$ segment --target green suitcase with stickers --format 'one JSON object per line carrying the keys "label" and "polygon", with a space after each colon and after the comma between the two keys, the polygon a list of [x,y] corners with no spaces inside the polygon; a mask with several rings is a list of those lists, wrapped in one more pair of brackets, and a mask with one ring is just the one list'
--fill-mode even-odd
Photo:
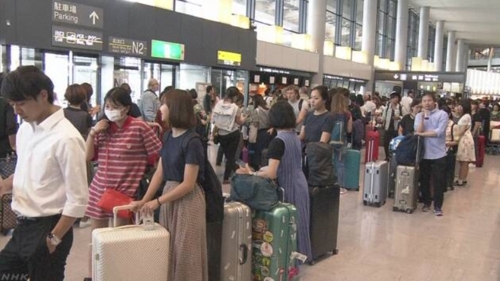
{"label": "green suitcase with stickers", "polygon": [[298,270],[296,261],[297,241],[297,211],[294,205],[286,203],[279,203],[277,207],[270,211],[254,211],[252,221],[252,244],[253,248],[252,263],[252,272],[254,281],[281,281],[293,280],[298,274]]}

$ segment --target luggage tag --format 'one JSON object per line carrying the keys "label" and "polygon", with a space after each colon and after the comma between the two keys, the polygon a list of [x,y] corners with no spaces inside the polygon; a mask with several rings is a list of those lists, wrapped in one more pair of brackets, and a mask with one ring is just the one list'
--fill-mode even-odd
{"label": "luggage tag", "polygon": [[291,254],[291,258],[293,259],[297,259],[303,262],[304,264],[307,259],[307,256],[303,254],[296,252],[292,252]]}

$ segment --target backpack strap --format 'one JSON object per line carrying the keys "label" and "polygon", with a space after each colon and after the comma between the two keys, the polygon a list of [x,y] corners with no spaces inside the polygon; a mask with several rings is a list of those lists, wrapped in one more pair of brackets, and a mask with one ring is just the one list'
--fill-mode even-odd
{"label": "backpack strap", "polygon": [[300,98],[298,107],[299,109],[299,113],[301,111],[303,103],[303,101],[305,100],[301,99]]}

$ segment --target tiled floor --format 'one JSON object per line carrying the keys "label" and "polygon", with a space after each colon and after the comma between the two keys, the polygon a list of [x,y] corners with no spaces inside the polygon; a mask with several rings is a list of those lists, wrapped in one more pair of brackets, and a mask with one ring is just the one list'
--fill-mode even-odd
{"label": "tiled floor", "polygon": [[[500,185],[500,156],[487,156],[484,168],[470,170],[469,186],[459,188],[445,194],[444,216],[439,218],[430,213],[423,213],[419,210],[410,215],[392,212],[392,198],[381,208],[366,207],[361,204],[361,192],[351,192],[341,197],[341,207],[338,248],[340,254],[325,259],[312,266],[302,266],[300,279],[306,281],[329,280],[349,280],[390,281],[394,280],[471,281],[500,281]],[[66,281],[82,281],[87,269],[88,246],[90,239],[89,228],[77,229],[75,231],[75,241],[68,261]],[[0,237],[0,247],[4,245],[8,238]]]}

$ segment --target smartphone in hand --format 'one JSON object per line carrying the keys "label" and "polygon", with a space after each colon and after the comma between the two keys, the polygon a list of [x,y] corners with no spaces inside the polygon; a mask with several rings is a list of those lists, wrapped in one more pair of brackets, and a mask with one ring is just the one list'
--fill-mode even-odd
{"label": "smartphone in hand", "polygon": [[246,163],[240,159],[239,158],[236,162],[236,164],[240,167],[244,168],[246,167]]}

